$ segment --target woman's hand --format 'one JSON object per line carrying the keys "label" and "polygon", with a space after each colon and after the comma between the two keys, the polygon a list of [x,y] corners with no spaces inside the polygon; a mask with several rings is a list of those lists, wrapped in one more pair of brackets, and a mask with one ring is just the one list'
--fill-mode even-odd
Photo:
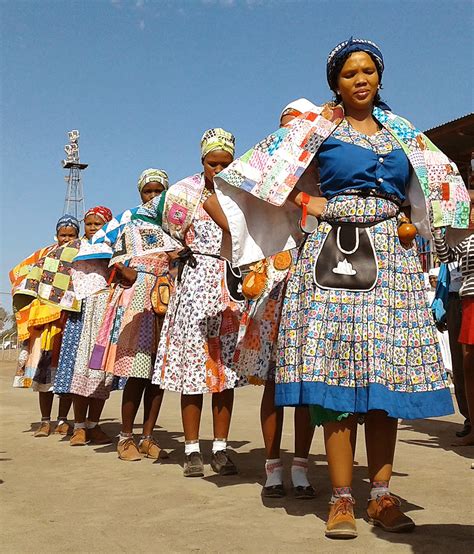
{"label": "woman's hand", "polygon": [[307,210],[309,215],[312,215],[318,218],[322,215],[326,208],[327,202],[326,198],[322,197],[310,196],[310,199],[307,205]]}
{"label": "woman's hand", "polygon": [[120,276],[119,280],[121,285],[126,288],[132,286],[135,282],[137,278],[137,272],[135,269],[128,267],[121,263],[116,264],[117,270]]}

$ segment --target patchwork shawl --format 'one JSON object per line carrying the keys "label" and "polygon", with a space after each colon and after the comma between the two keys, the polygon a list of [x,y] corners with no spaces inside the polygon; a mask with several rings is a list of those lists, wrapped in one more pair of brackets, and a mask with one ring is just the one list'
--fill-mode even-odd
{"label": "patchwork shawl", "polygon": [[159,226],[172,238],[180,241],[179,247],[185,243],[185,236],[193,221],[200,203],[205,186],[204,174],[199,173],[182,180],[173,185],[164,193],[141,206],[131,220],[140,220]]}
{"label": "patchwork shawl", "polygon": [[[231,164],[215,178],[215,186],[218,199],[227,217],[231,231],[232,243],[223,242],[222,255],[231,261],[234,266],[242,266],[270,256],[280,251],[291,249],[298,245],[302,237],[298,224],[299,210],[290,202],[284,204],[294,187],[307,191],[301,184],[301,178],[323,142],[332,134],[344,117],[342,105],[329,105],[315,107],[314,112],[307,112],[271,134]],[[413,170],[407,193],[412,219],[419,233],[426,238],[431,238],[431,226],[446,226],[451,231],[467,228],[469,215],[469,196],[456,166],[420,131],[404,118],[376,107],[373,111],[374,116],[398,141],[409,160]]]}
{"label": "patchwork shawl", "polygon": [[137,212],[138,207],[126,210],[118,215],[99,229],[89,241],[84,241],[81,246],[77,255],[74,261],[97,259],[110,259],[113,254],[113,247],[127,223],[131,221],[132,216]]}
{"label": "patchwork shawl", "polygon": [[[113,247],[113,253],[109,265],[111,266],[119,262],[123,263],[127,262],[132,258],[173,251],[182,247],[179,243],[168,235],[163,230],[156,222],[156,215],[154,221],[154,223],[140,219],[134,220],[125,225],[122,232]],[[153,208],[154,204],[150,206],[151,201],[144,205],[141,214],[149,213],[148,218],[152,219]]]}
{"label": "patchwork shawl", "polygon": [[81,304],[77,299],[73,287],[71,274],[72,262],[78,252],[80,244],[80,238],[60,247],[55,245],[43,256],[30,266],[23,278],[15,283],[12,292],[14,307],[24,307],[34,299],[38,299],[43,304],[51,305],[64,310],[80,312]]}
{"label": "patchwork shawl", "polygon": [[15,299],[15,294],[22,289],[24,283],[33,267],[58,245],[51,245],[40,249],[35,252],[22,261],[9,272],[9,276],[11,284],[11,291],[13,298],[13,305],[17,327],[19,341],[24,341],[30,338],[32,328],[45,325],[58,319],[62,316],[59,308],[44,304],[38,300],[28,295],[27,296],[19,294]]}

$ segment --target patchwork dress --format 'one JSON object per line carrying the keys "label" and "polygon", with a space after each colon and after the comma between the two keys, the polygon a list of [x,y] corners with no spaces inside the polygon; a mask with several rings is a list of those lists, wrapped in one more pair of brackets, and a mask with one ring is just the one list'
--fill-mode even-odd
{"label": "patchwork dress", "polygon": [[[184,214],[191,219],[190,226],[185,227],[183,241],[194,253],[196,265],[186,265],[178,281],[164,320],[161,338],[158,348],[152,382],[167,390],[188,394],[217,393],[234,388],[240,381],[232,366],[240,319],[243,297],[229,282],[235,277],[230,266],[219,255],[222,239],[222,232],[203,208],[206,195],[203,176],[196,175],[180,183],[173,185],[156,208],[162,211],[156,214],[166,230],[173,226],[175,230],[179,217]],[[169,199],[179,197],[180,191],[186,191],[187,199],[193,198],[195,203],[187,202],[185,207]],[[180,237],[178,230],[174,236]]]}
{"label": "patchwork dress", "polygon": [[[415,244],[410,248],[403,248],[398,237],[397,216],[409,177],[408,161],[396,140],[384,129],[369,137],[355,131],[345,120],[322,146],[317,156],[320,168],[321,191],[329,196],[328,205],[317,230],[307,239],[287,289],[282,315],[276,377],[277,388],[276,395],[277,403],[288,405],[304,403],[330,409],[337,412],[364,413],[370,410],[385,410],[391,417],[411,419],[451,413],[452,403],[445,369],[442,361],[431,311],[425,293],[425,281]],[[372,224],[366,228],[374,246],[378,265],[377,279],[374,288],[366,291],[321,288],[314,280],[315,262],[333,223],[347,223]],[[316,422],[327,420],[329,414],[316,410]],[[342,158],[345,162],[333,164]]]}
{"label": "patchwork dress", "polygon": [[110,265],[117,263],[124,263],[137,271],[137,279],[128,289],[118,284],[108,303],[89,364],[91,368],[100,369],[121,379],[132,378],[151,379],[155,360],[163,317],[156,314],[152,304],[152,293],[159,277],[169,273],[169,258],[166,252],[174,250],[180,245],[164,233],[160,226],[153,222],[134,220],[123,225],[120,234],[115,237],[110,249]]}
{"label": "patchwork dress", "polygon": [[74,394],[85,397],[106,400],[109,396],[114,377],[89,367],[89,360],[105,311],[110,293],[106,278],[108,270],[106,260],[95,260],[83,261],[73,261],[71,274],[76,297],[82,301],[81,311],[77,313],[70,313],[66,322],[59,360],[58,368],[54,384],[54,393],[59,394]]}
{"label": "patchwork dress", "polygon": [[[265,288],[260,296],[256,299],[247,300],[240,322],[237,342],[234,357],[234,368],[240,378],[248,379],[249,383],[258,385],[275,380],[276,350],[282,307],[287,280],[297,258],[298,249],[293,249],[264,260],[266,277],[265,282]],[[275,258],[283,255],[288,258],[282,266],[275,262]]]}
{"label": "patchwork dress", "polygon": [[[408,191],[414,219],[420,232],[427,234],[431,225],[446,225],[453,229],[467,227],[468,195],[455,166],[408,121],[375,107],[373,114],[383,127],[375,136],[365,136],[351,128],[345,119],[342,106],[325,106],[302,116],[271,135],[228,167],[215,180],[219,200],[227,216],[232,237],[231,259],[236,263],[249,263],[281,250],[281,244],[298,244],[296,225],[284,201],[314,157],[318,158],[322,193],[329,201],[318,228],[306,241],[287,285],[279,333],[276,373],[276,405],[313,405],[317,423],[371,410],[383,410],[393,417],[410,419],[445,415],[454,412],[446,374],[442,363],[433,320],[424,291],[424,279],[415,246],[405,249],[398,239],[397,213]],[[355,223],[367,234],[376,256],[378,266],[372,286],[353,291],[347,286],[321,287],[315,265],[333,223],[340,228]],[[266,213],[282,222],[269,233],[265,220]],[[336,274],[354,275],[347,263],[333,268]],[[432,207],[433,219],[428,217]]]}
{"label": "patchwork dress", "polygon": [[105,314],[90,361],[90,366],[98,369],[102,369],[110,375],[127,378],[131,377],[149,379],[152,375],[161,325],[160,319],[154,312],[151,301],[151,292],[158,276],[167,273],[170,261],[165,253],[146,256],[134,257],[130,259],[128,266],[138,271],[137,279],[131,287],[125,288],[118,284],[106,308]]}

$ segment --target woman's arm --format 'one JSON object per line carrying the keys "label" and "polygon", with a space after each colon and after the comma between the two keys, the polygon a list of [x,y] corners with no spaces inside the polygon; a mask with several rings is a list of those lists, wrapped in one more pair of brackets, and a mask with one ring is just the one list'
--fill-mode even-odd
{"label": "woman's arm", "polygon": [[[309,199],[307,206],[307,212],[308,214],[319,218],[324,211],[327,203],[326,198],[317,196],[308,195]],[[303,194],[305,193],[295,188],[290,193],[287,200],[299,207],[303,206],[302,205]]]}
{"label": "woman's arm", "polygon": [[203,207],[204,209],[219,227],[225,232],[230,233],[228,221],[215,193],[214,193],[204,202]]}

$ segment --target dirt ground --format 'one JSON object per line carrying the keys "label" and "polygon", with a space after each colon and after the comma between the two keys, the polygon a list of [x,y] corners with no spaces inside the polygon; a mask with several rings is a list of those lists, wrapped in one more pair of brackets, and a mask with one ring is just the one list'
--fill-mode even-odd
{"label": "dirt ground", "polygon": [[[438,419],[401,423],[392,490],[402,498],[404,507],[417,524],[416,532],[407,535],[388,534],[370,526],[364,519],[365,500],[367,496],[366,463],[362,428],[359,439],[354,484],[359,537],[351,542],[334,542],[323,537],[330,489],[320,429],[316,431],[311,454],[310,480],[318,491],[317,499],[308,501],[295,500],[290,494],[283,500],[263,501],[260,495],[264,474],[264,454],[259,423],[260,388],[251,386],[237,391],[230,443],[240,474],[234,477],[217,477],[207,465],[204,479],[185,479],[182,475],[183,442],[178,395],[166,393],[156,436],[171,458],[158,464],[147,459],[129,464],[117,459],[115,446],[71,448],[66,440],[53,436],[35,439],[31,434],[38,421],[37,395],[29,390],[12,389],[13,362],[0,362],[1,405],[0,490],[0,551],[9,553],[92,552],[256,552],[355,552],[473,553],[474,547],[473,472],[470,468],[474,448],[454,449],[450,444],[461,421],[460,415]],[[103,415],[103,428],[111,435],[118,434],[121,393],[115,392],[107,403]],[[201,430],[203,454],[208,463],[212,438],[209,402],[205,403]],[[292,447],[292,413],[288,409],[283,438],[283,456],[288,478]],[[55,400],[53,416],[58,408]]]}

